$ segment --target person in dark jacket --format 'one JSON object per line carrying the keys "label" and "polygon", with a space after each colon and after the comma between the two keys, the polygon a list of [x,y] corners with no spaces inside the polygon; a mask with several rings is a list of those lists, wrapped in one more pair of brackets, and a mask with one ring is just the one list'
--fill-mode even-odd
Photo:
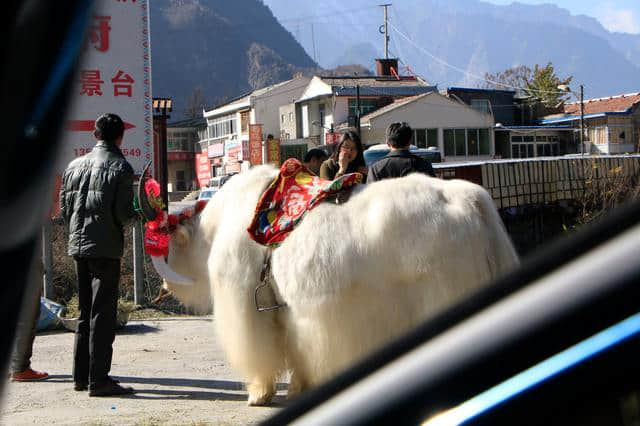
{"label": "person in dark jacket", "polygon": [[124,124],[121,117],[107,112],[96,119],[94,137],[98,141],[91,152],[72,161],[63,174],[60,195],[61,215],[68,229],[68,255],[74,258],[77,279],[80,314],[75,338],[73,372],[76,392],[89,389],[89,396],[107,396],[133,393],[133,388],[120,386],[117,381],[108,376],[111,366],[116,324],[120,273],[120,260],[123,254],[124,240],[124,225],[135,216],[133,201],[133,168],[126,160],[120,149],[124,133]]}
{"label": "person in dark jacket", "polygon": [[327,152],[320,148],[311,148],[305,155],[303,161],[303,165],[316,175],[319,175],[321,166],[323,162],[327,160],[328,157]]}
{"label": "person in dark jacket", "polygon": [[363,153],[363,149],[360,138],[357,132],[350,130],[342,134],[340,141],[329,159],[323,162],[321,166],[319,175],[322,179],[333,180],[345,174],[357,172],[361,173],[366,176],[367,170],[364,159]]}
{"label": "person in dark jacket", "polygon": [[411,128],[406,122],[397,122],[389,125],[386,134],[387,143],[390,148],[390,152],[384,157],[377,161],[370,167],[367,179],[367,183],[373,182],[384,179],[405,176],[414,172],[423,173],[433,177],[435,176],[431,163],[427,160],[410,153],[409,149],[413,133]]}

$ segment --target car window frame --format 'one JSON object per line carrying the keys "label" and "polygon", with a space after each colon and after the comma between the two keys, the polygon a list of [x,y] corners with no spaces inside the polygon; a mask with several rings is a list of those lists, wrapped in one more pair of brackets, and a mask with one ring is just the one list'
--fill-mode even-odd
{"label": "car window frame", "polygon": [[[524,259],[521,266],[484,289],[425,322],[413,330],[357,363],[328,381],[308,391],[290,405],[267,420],[264,425],[289,424],[301,418],[314,424],[312,413],[322,410],[337,400],[355,402],[348,391],[372,378],[375,374],[426,343],[449,331],[473,316],[505,300],[534,282],[551,275],[554,271],[599,248],[610,240],[624,235],[640,221],[640,203],[636,202],[622,206],[598,223],[587,226],[580,232],[550,244],[545,250],[541,250]],[[501,364],[499,369],[485,368],[479,376],[458,377],[455,370],[439,378],[437,382],[423,383],[423,388],[430,386],[432,402],[451,407],[478,393],[560,350],[560,346],[589,336],[594,330],[612,325],[613,318],[621,319],[626,312],[615,304],[604,306],[606,316],[591,318],[591,330],[582,329],[574,324],[574,334],[570,336],[561,334],[548,344],[543,342],[544,350],[531,354],[526,353]],[[394,412],[394,401],[369,401],[368,409],[363,411],[353,405],[346,411],[355,424],[383,420],[386,413]],[[395,408],[402,407],[404,418],[419,423],[424,420],[424,406],[417,407],[422,417],[411,418],[409,410],[414,409],[406,399],[399,403],[395,402]],[[628,301],[629,295],[622,294],[617,300],[618,304]],[[385,395],[393,396],[393,389],[377,390]],[[474,352],[473,342],[469,342],[469,351]],[[442,404],[442,398],[448,398],[447,404]],[[526,347],[526,342],[520,342],[520,347]],[[510,353],[519,353],[510,347]],[[640,290],[632,288],[636,295]],[[629,283],[623,283],[629,290]],[[328,417],[319,417],[326,421]]]}

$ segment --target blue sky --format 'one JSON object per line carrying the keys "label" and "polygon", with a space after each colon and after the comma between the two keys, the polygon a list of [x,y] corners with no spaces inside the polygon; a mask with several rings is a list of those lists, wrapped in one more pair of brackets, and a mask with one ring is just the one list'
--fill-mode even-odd
{"label": "blue sky", "polygon": [[[551,3],[563,8],[567,9],[573,14],[582,14],[593,17],[599,20],[605,28],[611,31],[640,34],[640,0],[518,0],[518,2],[528,4],[536,4]],[[483,0],[490,3],[504,5],[513,3],[513,0]]]}

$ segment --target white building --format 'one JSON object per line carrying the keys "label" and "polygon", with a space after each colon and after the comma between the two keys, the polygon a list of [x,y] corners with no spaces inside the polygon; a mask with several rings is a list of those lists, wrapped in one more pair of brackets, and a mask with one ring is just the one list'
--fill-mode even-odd
{"label": "white building", "polygon": [[207,136],[201,143],[201,149],[207,152],[213,177],[246,170],[250,167],[248,159],[249,124],[263,124],[263,140],[270,134],[276,137],[280,134],[280,120],[279,107],[292,102],[301,95],[309,82],[311,78],[301,76],[290,80],[250,92],[212,110],[204,111],[203,115],[207,123]]}
{"label": "white building", "polygon": [[[374,76],[314,76],[300,97],[295,101],[294,116],[296,125],[287,128],[295,127],[296,133],[295,138],[303,138],[312,141],[310,145],[322,145],[334,142],[337,135],[331,133],[331,129],[348,126],[355,126],[356,122],[357,100],[359,94],[361,116],[391,103],[397,99],[430,92],[437,89],[420,78],[415,76],[399,76],[394,73]],[[287,114],[293,110],[289,107],[282,107],[281,111]],[[384,72],[385,68],[379,65],[380,72]]]}
{"label": "white building", "polygon": [[368,145],[385,143],[385,133],[389,123],[405,121],[414,129],[413,144],[421,148],[432,147],[438,147],[442,156],[442,161],[462,161],[491,159],[495,155],[494,120],[492,115],[442,95],[435,91],[419,95],[397,100],[393,103],[361,117],[361,135],[363,144]]}

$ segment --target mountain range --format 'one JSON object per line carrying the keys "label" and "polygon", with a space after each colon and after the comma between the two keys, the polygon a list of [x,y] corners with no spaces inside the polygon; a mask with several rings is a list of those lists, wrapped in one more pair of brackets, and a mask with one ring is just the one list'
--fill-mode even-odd
{"label": "mountain range", "polygon": [[[415,73],[441,88],[449,86],[479,87],[486,72],[494,73],[518,65],[526,65],[533,69],[535,64],[545,65],[551,61],[560,77],[573,76],[573,85],[584,84],[586,97],[591,98],[640,91],[640,35],[608,32],[596,19],[582,15],[573,15],[567,10],[551,4],[527,5],[516,3],[506,6],[499,6],[476,0],[404,0],[388,7],[390,44],[390,56],[396,56]],[[337,0],[298,0],[295,12],[288,0],[265,0],[264,2],[318,64],[324,67],[332,67],[345,61],[358,63],[373,69],[373,56],[384,57],[384,40],[380,27],[383,23],[383,9],[371,0],[353,0],[347,4]]]}
{"label": "mountain range", "polygon": [[[175,107],[171,120],[184,118],[188,104],[197,102],[196,112],[200,107],[211,108],[225,100],[241,95],[251,90],[291,78],[297,73],[328,73],[328,69],[350,64],[357,64],[374,71],[374,58],[384,56],[383,36],[380,32],[383,21],[383,9],[373,0],[352,0],[347,3],[336,0],[298,0],[294,3],[288,0],[155,0],[150,3],[152,86],[154,97],[173,97]],[[582,15],[573,15],[566,10],[553,5],[527,5],[516,3],[506,6],[498,6],[477,0],[404,0],[389,7],[390,56],[399,56],[401,65],[441,88],[452,86],[479,87],[486,72],[494,73],[515,66],[553,63],[559,77],[573,76],[572,86],[584,85],[586,99],[640,91],[640,35],[608,32],[596,19]],[[349,67],[350,72],[367,73],[364,69]]]}
{"label": "mountain range", "polygon": [[[175,103],[171,121],[185,118],[185,111],[191,98],[197,98],[198,107],[212,108],[223,100],[236,97],[251,90],[289,79],[297,72],[311,73],[318,67],[291,34],[280,25],[268,7],[258,0],[239,0],[227,1],[205,0],[155,0],[150,2],[150,19],[152,78],[153,97],[171,97]],[[191,96],[196,92],[201,95],[197,97]]]}

